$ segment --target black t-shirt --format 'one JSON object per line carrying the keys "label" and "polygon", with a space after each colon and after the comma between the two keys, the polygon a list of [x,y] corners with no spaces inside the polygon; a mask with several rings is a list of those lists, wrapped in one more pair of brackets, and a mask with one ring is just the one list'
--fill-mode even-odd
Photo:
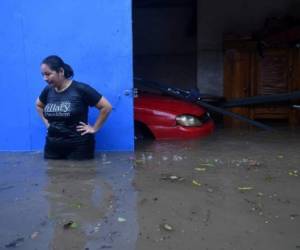
{"label": "black t-shirt", "polygon": [[44,116],[48,121],[50,125],[48,131],[48,137],[71,139],[70,138],[76,139],[76,141],[81,140],[80,138],[85,139],[76,131],[76,127],[81,121],[87,124],[88,120],[88,106],[94,106],[98,103],[102,96],[102,95],[89,85],[75,81],[73,80],[71,84],[67,89],[62,92],[57,92],[54,87],[46,86],[42,92],[39,97],[40,101],[45,105],[44,110]]}

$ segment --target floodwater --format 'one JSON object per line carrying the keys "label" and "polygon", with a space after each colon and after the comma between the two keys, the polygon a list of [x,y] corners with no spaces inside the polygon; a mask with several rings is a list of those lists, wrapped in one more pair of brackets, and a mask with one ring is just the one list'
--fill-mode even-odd
{"label": "floodwater", "polygon": [[209,137],[188,141],[146,141],[137,143],[136,153],[98,153],[94,161],[44,161],[41,152],[21,153],[0,153],[0,167],[1,171],[0,186],[0,249],[64,249],[167,250],[235,250],[277,250],[300,249],[300,132],[284,129],[274,133],[219,130]]}
{"label": "floodwater", "polygon": [[0,229],[1,249],[17,248],[22,249],[102,249],[106,248],[131,250],[135,248],[138,231],[136,208],[136,201],[137,195],[132,183],[134,171],[130,154],[99,154],[95,160],[83,161],[45,161],[40,153],[2,153],[0,164],[1,171],[0,196],[1,211],[0,216]]}

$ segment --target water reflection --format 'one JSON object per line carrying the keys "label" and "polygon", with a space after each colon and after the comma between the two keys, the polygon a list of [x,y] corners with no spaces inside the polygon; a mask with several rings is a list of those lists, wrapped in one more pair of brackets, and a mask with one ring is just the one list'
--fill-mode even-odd
{"label": "water reflection", "polygon": [[[49,205],[49,218],[53,221],[54,227],[54,233],[51,245],[51,249],[83,249],[88,241],[92,241],[94,235],[92,231],[108,211],[112,202],[112,187],[102,179],[100,175],[97,175],[97,164],[95,160],[81,162],[61,161],[47,161],[47,174],[49,178],[47,186],[45,190]],[[69,228],[63,225],[74,222]]]}
{"label": "water reflection", "polygon": [[[40,153],[0,153],[0,162],[1,175],[0,182],[0,202],[1,206],[0,221],[0,249],[7,249],[7,246],[15,246],[23,250],[32,249],[84,249],[89,248],[90,250],[108,248],[113,249],[134,250],[138,232],[136,205],[136,192],[132,185],[135,172],[132,163],[133,156],[127,153],[115,154],[98,154],[95,160],[78,162],[66,161],[45,161]],[[64,229],[64,225],[71,221],[75,222],[74,228]]]}
{"label": "water reflection", "polygon": [[[103,154],[98,156],[95,160],[83,161],[55,161],[51,160],[47,161],[47,169],[48,183],[45,189],[45,194],[49,204],[49,217],[53,224],[54,231],[50,246],[51,249],[101,249],[101,247],[106,247],[114,249],[134,249],[137,233],[136,212],[136,195],[131,185],[134,173],[128,154],[118,155],[107,155]],[[121,223],[117,218],[125,218],[125,222]]]}

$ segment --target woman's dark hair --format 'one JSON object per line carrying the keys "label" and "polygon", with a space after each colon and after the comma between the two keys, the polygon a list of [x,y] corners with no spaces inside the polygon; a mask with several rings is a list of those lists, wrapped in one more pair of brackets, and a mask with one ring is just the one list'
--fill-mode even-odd
{"label": "woman's dark hair", "polygon": [[50,69],[55,71],[58,72],[62,67],[64,70],[64,75],[66,78],[70,78],[74,76],[74,72],[70,65],[66,64],[59,56],[53,55],[51,55],[47,57],[42,61],[42,64],[44,64],[48,65]]}

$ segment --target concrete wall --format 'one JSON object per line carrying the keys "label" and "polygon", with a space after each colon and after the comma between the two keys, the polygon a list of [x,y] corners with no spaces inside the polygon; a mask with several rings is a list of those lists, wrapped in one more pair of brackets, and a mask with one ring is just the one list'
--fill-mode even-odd
{"label": "concrete wall", "polygon": [[198,13],[197,30],[198,39],[197,44],[197,85],[201,92],[223,95],[223,63],[222,40],[223,33],[233,32],[234,33],[245,33],[254,31],[263,27],[264,22],[267,17],[280,17],[289,13],[295,16],[299,16],[299,1],[295,0],[229,0],[225,1],[213,0],[208,1],[204,0],[198,0],[198,4],[197,9]]}

